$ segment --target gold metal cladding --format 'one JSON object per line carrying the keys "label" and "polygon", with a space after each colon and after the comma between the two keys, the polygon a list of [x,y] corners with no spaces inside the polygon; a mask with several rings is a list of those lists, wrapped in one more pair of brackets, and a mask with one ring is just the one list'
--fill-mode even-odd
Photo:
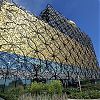
{"label": "gold metal cladding", "polygon": [[[39,58],[43,60],[46,60],[60,63],[69,65],[85,67],[85,66],[89,68],[90,69],[97,69],[96,62],[95,58],[91,51],[87,48],[83,47],[81,44],[60,32],[60,31],[53,28],[49,25],[43,21],[40,20],[33,15],[19,8],[14,5],[7,3],[3,5],[2,5],[0,13],[0,51],[12,53],[16,53],[17,54],[26,56],[34,58]],[[70,29],[69,33],[71,31]]]}

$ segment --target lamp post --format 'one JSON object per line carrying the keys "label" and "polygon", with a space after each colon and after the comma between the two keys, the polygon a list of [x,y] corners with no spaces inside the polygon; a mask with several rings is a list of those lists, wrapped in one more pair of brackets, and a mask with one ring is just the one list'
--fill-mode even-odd
{"label": "lamp post", "polygon": [[80,90],[81,92],[81,89],[80,78],[78,74],[78,82]]}

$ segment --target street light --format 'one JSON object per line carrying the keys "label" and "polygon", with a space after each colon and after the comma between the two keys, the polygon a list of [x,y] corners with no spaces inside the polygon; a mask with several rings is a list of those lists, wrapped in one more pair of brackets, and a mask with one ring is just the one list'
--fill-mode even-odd
{"label": "street light", "polygon": [[78,74],[78,81],[80,90],[81,92],[81,89],[80,78]]}

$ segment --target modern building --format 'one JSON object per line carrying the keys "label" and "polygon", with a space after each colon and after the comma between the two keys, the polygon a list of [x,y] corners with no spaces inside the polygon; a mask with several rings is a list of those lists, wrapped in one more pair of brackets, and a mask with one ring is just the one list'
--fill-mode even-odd
{"label": "modern building", "polygon": [[78,76],[82,79],[95,79],[99,78],[99,66],[95,53],[92,42],[89,36],[85,33],[80,30],[74,22],[64,17],[58,12],[56,11],[49,5],[46,8],[38,17],[32,14],[14,3],[10,3],[5,1],[1,2],[0,3],[0,78],[4,80],[3,83],[5,84],[7,79],[14,80],[22,79],[29,80],[45,80],[45,81],[54,79],[58,79],[62,80],[63,83],[70,81],[77,81]]}

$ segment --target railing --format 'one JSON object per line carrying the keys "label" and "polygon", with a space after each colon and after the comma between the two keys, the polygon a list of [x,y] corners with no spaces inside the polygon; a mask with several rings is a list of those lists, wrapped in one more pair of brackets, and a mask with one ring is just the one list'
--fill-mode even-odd
{"label": "railing", "polygon": [[4,99],[0,97],[0,100],[4,100]]}
{"label": "railing", "polygon": [[33,95],[29,94],[25,94],[21,96],[20,96],[18,100],[68,100],[67,94],[66,93],[62,95],[53,94],[55,95],[45,94],[35,94]]}

